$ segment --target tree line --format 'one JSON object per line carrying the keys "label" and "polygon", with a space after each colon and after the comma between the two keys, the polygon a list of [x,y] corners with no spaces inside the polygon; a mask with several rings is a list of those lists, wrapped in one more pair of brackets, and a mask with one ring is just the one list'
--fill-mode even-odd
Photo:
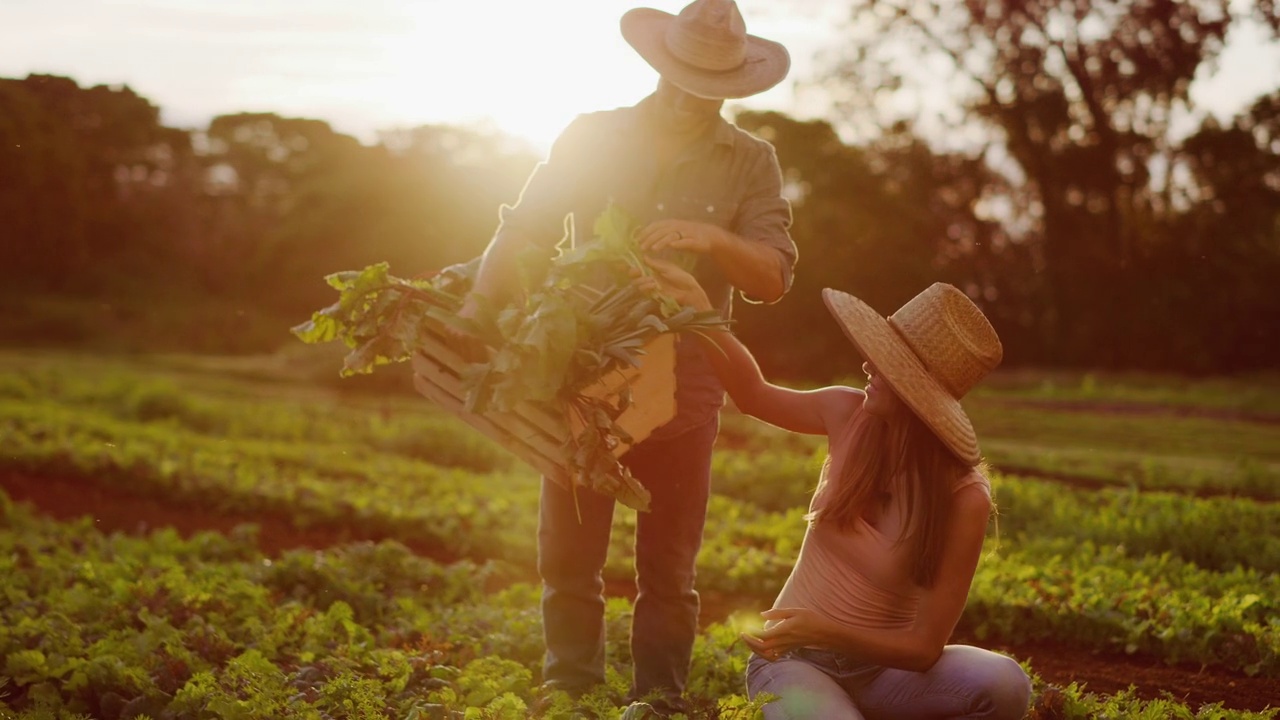
{"label": "tree line", "polygon": [[[862,124],[878,131],[857,144],[845,141],[832,121],[800,120],[775,112],[739,111],[734,121],[775,144],[794,206],[793,233],[801,253],[793,292],[774,306],[738,305],[738,329],[771,374],[798,380],[826,380],[857,368],[820,301],[821,287],[845,288],[887,313],[935,280],[963,287],[985,307],[1005,342],[1007,364],[1220,373],[1275,368],[1280,335],[1280,89],[1262,97],[1228,122],[1207,118],[1175,141],[1168,125],[1198,68],[1212,60],[1233,17],[1202,19],[1191,4],[1138,0],[1092,4],[1122,7],[1129,22],[1110,35],[1087,37],[1054,18],[1078,2],[1004,3],[980,12],[976,3],[922,4],[864,0],[879,25],[875,34],[916,39],[918,53],[942,53],[970,85],[962,121],[981,141],[965,150],[940,150],[911,119],[873,116],[875,93],[904,83],[869,45],[831,65],[832,92],[844,98],[840,127]],[[495,229],[499,205],[513,201],[538,156],[507,136],[437,124],[384,132],[371,145],[336,131],[326,121],[255,112],[223,115],[197,130],[166,127],[157,106],[126,86],[83,87],[67,76],[34,75],[0,81],[0,297],[39,294],[92,299],[124,295],[177,304],[233,297],[257,309],[299,317],[333,300],[322,275],[386,260],[397,275],[414,275],[476,256]]]}

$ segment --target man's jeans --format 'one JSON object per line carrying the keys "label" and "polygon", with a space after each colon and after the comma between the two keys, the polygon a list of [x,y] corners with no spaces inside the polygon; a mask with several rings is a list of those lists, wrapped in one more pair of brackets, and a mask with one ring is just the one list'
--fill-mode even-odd
{"label": "man's jeans", "polygon": [[[695,563],[701,543],[710,483],[710,457],[720,423],[717,418],[670,438],[646,440],[630,450],[621,460],[651,493],[650,511],[638,513],[635,543],[637,590],[631,634],[631,651],[634,663],[633,694],[638,697],[654,691],[673,698],[682,694],[688,674],[699,609],[699,598],[694,589]],[[544,680],[571,691],[582,690],[604,681],[604,610],[602,570],[605,565],[615,500],[592,491],[578,490],[577,506],[570,491],[543,478],[538,538],[538,568],[543,581],[542,610],[546,648]]]}
{"label": "man's jeans", "polygon": [[830,651],[805,648],[793,651],[772,663],[753,653],[746,671],[749,698],[764,692],[779,698],[763,707],[765,720],[906,720],[942,718],[1004,720],[1020,720],[1027,711],[1031,690],[1029,678],[1016,661],[1006,656],[971,646],[948,645],[935,665],[926,672],[915,672],[859,663],[850,657]]}

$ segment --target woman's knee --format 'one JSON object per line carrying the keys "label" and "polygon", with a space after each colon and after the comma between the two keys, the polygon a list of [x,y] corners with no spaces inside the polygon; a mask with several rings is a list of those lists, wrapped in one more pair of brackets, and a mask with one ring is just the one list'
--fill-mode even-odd
{"label": "woman's knee", "polygon": [[863,720],[863,715],[858,711],[851,698],[837,683],[820,670],[800,660],[786,659],[771,663],[754,657],[747,670],[747,691],[749,699],[758,700],[767,695],[771,698],[763,708],[764,720]]}
{"label": "woman's knee", "polygon": [[989,708],[989,714],[984,716],[997,720],[1022,720],[1030,703],[1032,689],[1030,678],[1015,659],[991,652],[989,659],[984,665],[983,680],[981,691],[983,701]]}

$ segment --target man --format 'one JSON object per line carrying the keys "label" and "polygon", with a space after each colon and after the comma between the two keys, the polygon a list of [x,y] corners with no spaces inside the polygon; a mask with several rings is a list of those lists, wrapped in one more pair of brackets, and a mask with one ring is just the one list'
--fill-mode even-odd
{"label": "man", "polygon": [[[789,57],[782,45],[746,34],[740,11],[732,0],[696,0],[676,16],[646,7],[628,11],[620,23],[625,40],[661,75],[656,91],[633,106],[579,116],[559,136],[546,160],[535,168],[515,205],[501,208],[501,224],[483,256],[473,290],[460,314],[474,319],[482,297],[499,303],[517,282],[516,261],[532,246],[551,254],[564,235],[566,216],[571,216],[573,236],[580,242],[592,237],[592,223],[612,200],[641,223],[639,242],[647,253],[682,251],[697,257],[694,273],[727,318],[735,287],[750,299],[773,303],[789,289],[797,250],[788,233],[792,212],[782,193],[780,169],[772,146],[732,126],[719,116],[724,99],[745,97],[775,86],[788,73]],[[636,536],[637,594],[632,628],[633,698],[658,696],[653,708],[662,714],[681,710],[700,604],[694,588],[695,561],[701,542],[709,489],[710,459],[725,393],[696,342],[680,342],[677,351],[677,414],[621,459],[651,494],[651,511],[639,514]],[[604,680],[603,571],[615,500],[590,491],[578,492],[577,504],[566,489],[543,478],[538,543],[546,649],[543,677],[548,687],[579,694]]]}

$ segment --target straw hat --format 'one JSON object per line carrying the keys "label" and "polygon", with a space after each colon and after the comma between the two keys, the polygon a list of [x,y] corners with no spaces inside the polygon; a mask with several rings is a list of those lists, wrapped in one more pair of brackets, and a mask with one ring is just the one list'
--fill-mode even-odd
{"label": "straw hat", "polygon": [[828,288],[823,290],[823,299],[847,336],[893,390],[933,431],[955,455],[968,464],[975,465],[981,460],[975,432],[958,400],[1002,361],[1002,345],[995,331],[980,309],[961,291],[949,284],[935,283],[886,319],[853,295]]}
{"label": "straw hat", "polygon": [[778,84],[787,74],[790,64],[789,54],[781,44],[746,34],[744,21],[734,0],[695,0],[676,15],[650,8],[636,8],[625,13],[621,20],[622,34],[629,44],[665,79],[693,95],[713,99],[742,98],[762,92]]}

